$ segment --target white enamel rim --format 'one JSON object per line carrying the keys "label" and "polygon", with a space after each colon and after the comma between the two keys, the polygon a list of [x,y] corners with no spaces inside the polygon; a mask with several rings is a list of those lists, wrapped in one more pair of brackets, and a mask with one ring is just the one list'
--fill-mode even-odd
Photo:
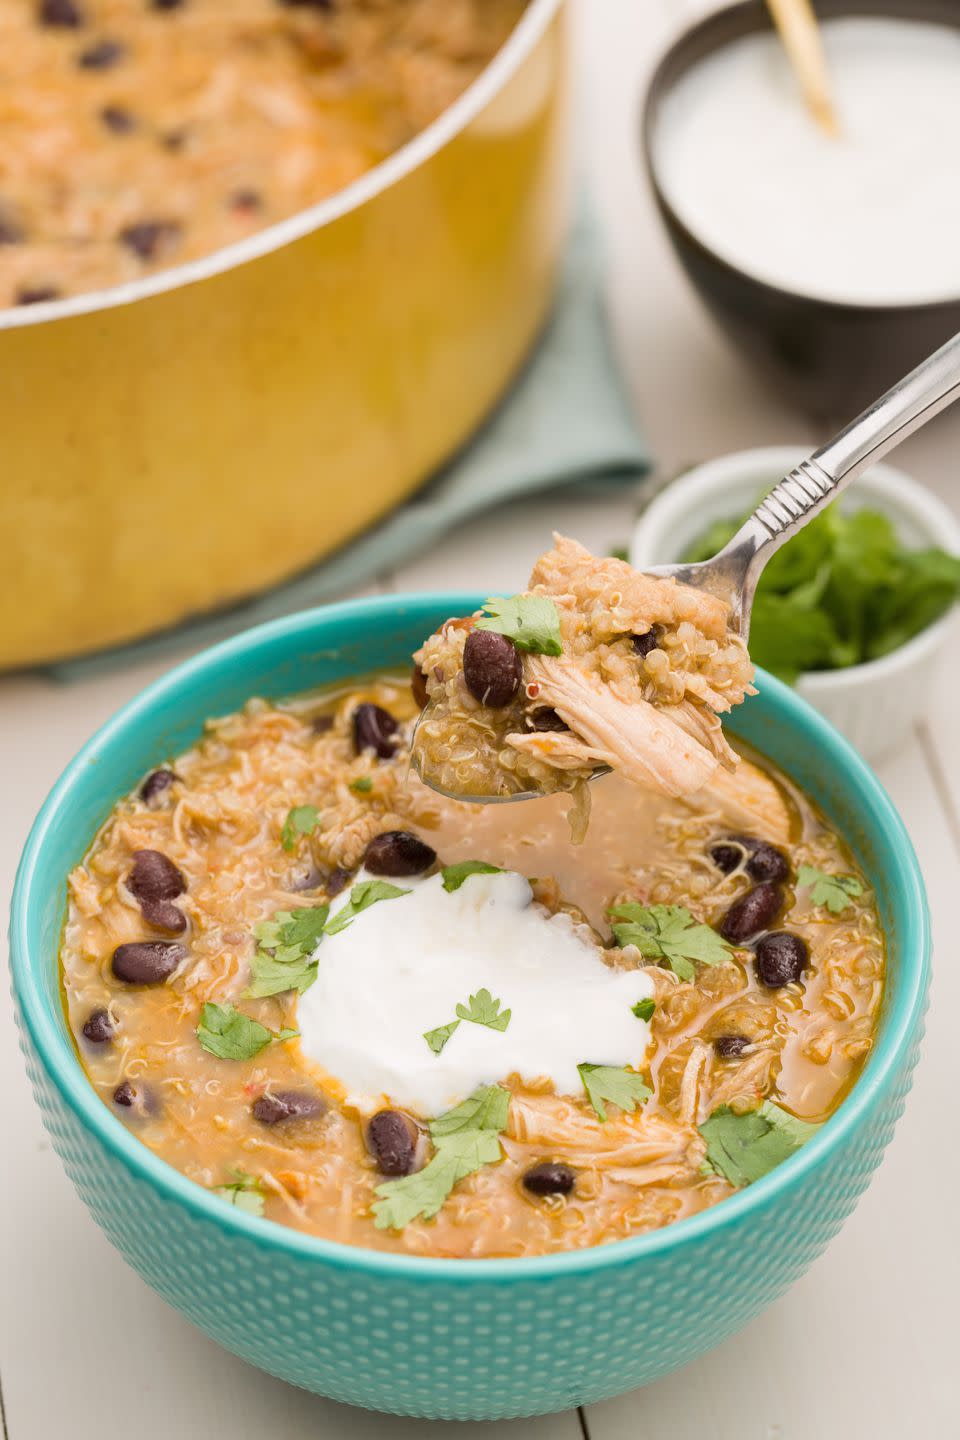
{"label": "white enamel rim", "polygon": [[[630,546],[630,562],[638,568],[657,563],[671,563],[681,559],[672,537],[680,533],[684,549],[689,540],[689,517],[707,501],[729,492],[731,516],[752,502],[768,481],[771,486],[810,454],[810,445],[786,445],[754,448],[728,454],[692,468],[659,493],[637,520]],[[951,511],[937,497],[901,469],[878,463],[853,483],[859,495],[894,518],[907,515],[931,543],[960,556],[960,526]],[[890,654],[862,664],[831,671],[807,671],[800,678],[803,696],[813,702],[860,684],[891,680],[903,670],[936,653],[949,637],[953,621],[952,610]],[[704,530],[712,517],[705,518],[700,528]]]}
{"label": "white enamel rim", "polygon": [[53,301],[0,310],[0,332],[86,314],[136,302],[200,281],[271,253],[358,208],[432,158],[474,120],[498,94],[532,52],[565,0],[529,0],[528,7],[498,52],[467,89],[439,117],[407,143],[356,180],[315,205],[200,258],[138,280]]}

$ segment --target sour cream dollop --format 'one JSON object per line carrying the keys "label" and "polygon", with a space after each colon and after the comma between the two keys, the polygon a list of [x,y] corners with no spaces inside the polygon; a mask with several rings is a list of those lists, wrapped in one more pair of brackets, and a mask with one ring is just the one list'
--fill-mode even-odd
{"label": "sour cream dollop", "polygon": [[[457,891],[445,892],[441,876],[394,882],[410,893],[373,904],[317,947],[318,978],[298,1002],[298,1024],[303,1052],[345,1087],[349,1102],[366,1111],[389,1101],[424,1117],[436,1116],[469,1096],[480,1085],[503,1080],[515,1073],[527,1081],[548,1076],[559,1094],[583,1095],[578,1063],[641,1067],[649,1044],[649,1025],[632,1014],[632,1006],[653,994],[653,982],[642,972],[612,970],[604,961],[588,930],[534,902],[528,880],[515,872],[469,876]],[[465,1005],[483,988],[512,1013],[503,1032],[463,1019],[438,1055],[431,1050],[424,1033],[455,1021],[457,1004]],[[330,906],[333,916],[349,901],[347,891]]]}

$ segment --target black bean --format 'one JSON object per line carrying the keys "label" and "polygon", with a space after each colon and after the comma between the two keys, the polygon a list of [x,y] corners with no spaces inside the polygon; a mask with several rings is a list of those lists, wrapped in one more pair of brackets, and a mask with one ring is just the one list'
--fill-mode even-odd
{"label": "black bean", "polygon": [[560,732],[569,730],[568,725],[564,722],[555,709],[548,707],[540,707],[529,716],[530,727],[537,732]]}
{"label": "black bean", "polygon": [[256,212],[262,208],[262,197],[259,192],[251,188],[242,188],[232,192],[229,198],[229,205],[234,210],[244,212]]}
{"label": "black bean", "polygon": [[75,4],[73,0],[40,0],[37,12],[38,22],[44,26],[66,28],[80,28],[84,22],[84,16],[79,6]]}
{"label": "black bean", "polygon": [[149,807],[156,808],[166,797],[167,793],[179,778],[172,770],[165,768],[160,768],[149,775],[141,787],[140,796]]}
{"label": "black bean", "polygon": [[724,916],[719,928],[720,934],[733,944],[740,945],[760,932],[769,928],[780,911],[783,901],[782,893],[779,887],[770,883],[761,883],[750,890],[733,904]]}
{"label": "black bean", "polygon": [[332,898],[341,892],[352,879],[352,872],[336,866],[330,873],[325,882],[325,889],[328,896]]}
{"label": "black bean", "polygon": [[364,856],[364,866],[371,874],[386,876],[410,876],[420,874],[434,864],[437,858],[436,851],[411,832],[400,830],[393,830],[376,835],[369,843]]}
{"label": "black bean", "polygon": [[429,698],[426,676],[418,666],[414,666],[411,675],[411,690],[417,706],[422,710],[427,705]]}
{"label": "black bean", "polygon": [[126,49],[121,43],[107,39],[95,43],[82,50],[77,56],[76,63],[79,68],[98,71],[111,68],[121,60],[126,53]]}
{"label": "black bean", "polygon": [[654,624],[648,631],[642,634],[635,634],[631,637],[634,651],[639,657],[644,658],[659,646],[662,635],[662,628]]}
{"label": "black bean", "polygon": [[373,1116],[367,1125],[367,1144],[381,1173],[390,1176],[405,1176],[418,1169],[417,1158],[419,1131],[415,1123],[409,1116],[394,1110],[383,1110]]}
{"label": "black bean", "polygon": [[335,4],[335,0],[279,0],[280,4],[288,8],[312,8],[326,12],[332,12]]}
{"label": "black bean", "polygon": [[567,1195],[573,1190],[575,1182],[575,1173],[569,1166],[556,1162],[539,1162],[525,1172],[522,1183],[525,1189],[538,1196]]}
{"label": "black bean", "polygon": [[93,1009],[82,1027],[82,1034],[90,1043],[100,1045],[111,1041],[116,1031],[114,1022],[109,1012],[105,1007]]}
{"label": "black bean", "polygon": [[755,952],[755,971],[762,984],[769,988],[774,989],[799,981],[809,962],[809,950],[807,944],[800,936],[784,931],[775,931],[763,936],[757,944]]}
{"label": "black bean", "polygon": [[739,1034],[728,1034],[716,1038],[713,1043],[716,1053],[722,1058],[733,1058],[741,1056],[751,1042],[747,1037]]}
{"label": "black bean", "polygon": [[768,842],[744,835],[732,835],[711,848],[710,854],[713,861],[724,874],[729,874],[743,863],[746,874],[755,881],[780,883],[788,879],[790,871],[789,862],[783,852]]}
{"label": "black bean", "polygon": [[168,980],[188,953],[183,945],[170,941],[145,941],[121,944],[114,950],[112,958],[112,970],[115,977],[127,983],[141,985],[158,985]]}
{"label": "black bean", "polygon": [[398,722],[387,710],[366,701],[355,708],[352,719],[354,746],[358,755],[365,750],[373,750],[382,760],[391,758],[400,742]]}
{"label": "black bean", "polygon": [[58,299],[61,293],[55,286],[38,286],[36,287],[22,287],[16,292],[15,303],[19,306],[26,306]]}
{"label": "black bean", "polygon": [[465,682],[471,694],[481,703],[494,708],[503,708],[511,702],[519,690],[522,679],[522,661],[517,649],[509,639],[495,631],[473,629],[467,636],[463,654],[463,670]]}
{"label": "black bean", "polygon": [[324,874],[315,867],[311,868],[294,876],[288,883],[288,889],[293,892],[300,892],[316,890],[324,884]]}
{"label": "black bean", "polygon": [[12,245],[21,243],[26,239],[26,234],[21,224],[9,213],[5,210],[0,210],[0,245]]}
{"label": "black bean", "polygon": [[104,126],[113,133],[119,135],[132,133],[137,127],[137,121],[133,114],[124,107],[117,105],[107,105],[100,110],[100,119]]}
{"label": "black bean", "polygon": [[131,250],[138,258],[147,261],[157,258],[160,253],[170,247],[179,236],[181,227],[177,222],[166,220],[140,221],[125,227],[119,233],[119,240]]}
{"label": "black bean", "polygon": [[184,893],[187,888],[186,879],[177,866],[162,852],[151,849],[141,849],[133,852],[133,866],[126,880],[127,887],[139,901],[172,900]]}
{"label": "black bean", "polygon": [[273,1125],[284,1122],[318,1117],[325,1113],[327,1107],[324,1101],[316,1094],[292,1090],[286,1091],[265,1092],[254,1102],[251,1108],[252,1116],[259,1122],[266,1125]]}
{"label": "black bean", "polygon": [[160,929],[172,934],[181,934],[185,931],[187,924],[186,918],[182,910],[170,900],[164,899],[155,900],[147,899],[140,903],[141,914],[146,922],[153,928]]}
{"label": "black bean", "polygon": [[754,881],[779,883],[788,880],[791,866],[783,852],[768,842],[759,841],[754,843],[754,849],[746,863],[746,872]]}
{"label": "black bean", "polygon": [[163,148],[173,153],[178,152],[184,148],[188,137],[188,131],[183,128],[171,130],[160,137],[160,142]]}
{"label": "black bean", "polygon": [[150,0],[151,8],[160,11],[171,11],[180,8],[185,0]]}
{"label": "black bean", "polygon": [[113,1094],[114,1103],[125,1108],[131,1108],[136,1104],[138,1097],[137,1092],[131,1082],[127,1080],[121,1083],[115,1090]]}

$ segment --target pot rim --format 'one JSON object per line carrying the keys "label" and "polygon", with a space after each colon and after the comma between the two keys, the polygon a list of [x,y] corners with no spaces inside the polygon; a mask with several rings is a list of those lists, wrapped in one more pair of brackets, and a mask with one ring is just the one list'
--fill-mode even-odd
{"label": "pot rim", "polygon": [[887,1007],[886,1021],[867,1066],[830,1120],[793,1156],[758,1181],[704,1211],[656,1231],[592,1248],[510,1259],[452,1259],[391,1253],[314,1237],[242,1213],[192,1181],[147,1148],[112,1115],[85,1075],[62,1019],[58,1023],[45,999],[42,972],[51,958],[36,955],[36,916],[46,897],[38,892],[43,851],[81,776],[150,713],[170,714],[207,670],[224,679],[249,669],[254,690],[256,667],[285,643],[316,648],[323,631],[332,640],[341,628],[370,627],[400,609],[408,621],[427,622],[438,613],[467,614],[482,604],[483,594],[445,591],[369,597],[296,613],[242,633],[179,664],[128,702],[95,733],[64,770],[34,822],[17,872],[10,917],[11,972],[22,1024],[60,1101],[134,1179],[155,1189],[163,1200],[268,1252],[278,1248],[304,1262],[369,1273],[385,1281],[402,1278],[457,1284],[586,1275],[641,1262],[655,1253],[693,1249],[786,1198],[796,1186],[837,1156],[873,1118],[876,1107],[892,1093],[909,1060],[924,1008],[930,965],[930,923],[920,866],[903,822],[877,778],[848,742],[804,700],[771,676],[761,673],[762,694],[774,712],[805,732],[817,746],[823,767],[847,771],[865,812],[865,832],[887,839],[888,875],[898,911],[901,979]]}
{"label": "pot rim", "polygon": [[[658,59],[642,93],[639,106],[640,147],[647,179],[661,213],[683,238],[683,242],[730,276],[755,286],[768,299],[785,304],[819,308],[855,320],[886,319],[905,314],[927,315],[954,310],[960,303],[960,291],[934,300],[857,302],[839,300],[773,283],[721,255],[699,234],[690,229],[672,205],[660,183],[653,141],[661,102],[680,78],[709,54],[714,54],[742,36],[774,29],[764,0],[735,0],[686,26]],[[960,32],[960,10],[950,11],[943,0],[821,0],[823,19],[851,17],[901,19],[950,26]],[[710,47],[688,59],[685,52],[703,38],[711,41]],[[932,9],[942,7],[943,14],[917,14],[909,7],[919,3]],[[750,27],[743,24],[751,17],[757,22]]]}
{"label": "pot rim", "polygon": [[313,205],[250,235],[198,258],[138,280],[30,306],[0,309],[0,332],[81,316],[135,303],[207,279],[263,257],[339,219],[368,202],[424,164],[457,137],[483,111],[527,59],[566,0],[532,0],[501,47],[475,79],[446,110],[410,140],[352,182]]}

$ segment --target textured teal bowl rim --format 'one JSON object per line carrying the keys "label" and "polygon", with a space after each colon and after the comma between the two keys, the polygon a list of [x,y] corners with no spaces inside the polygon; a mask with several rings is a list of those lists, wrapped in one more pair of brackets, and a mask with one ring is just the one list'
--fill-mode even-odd
{"label": "textured teal bowl rim", "polygon": [[373,597],[297,613],[248,630],[185,661],[143,690],[101,727],[70,762],[48,796],[30,832],[16,878],[10,920],[11,968],[23,1025],[61,1097],[97,1140],[135,1176],[190,1212],[269,1251],[277,1250],[345,1270],[374,1275],[465,1283],[519,1276],[530,1278],[594,1273],[667,1250],[678,1252],[789,1196],[806,1176],[822,1167],[868,1119],[876,1101],[895,1086],[922,1016],[929,977],[931,942],[925,890],[914,848],[896,810],[874,773],[835,729],[786,685],[760,671],[764,704],[799,728],[818,750],[825,772],[845,772],[857,791],[871,830],[887,838],[902,940],[896,994],[884,1014],[884,1025],[865,1071],[830,1121],[795,1155],[760,1180],[705,1211],[656,1231],[592,1248],[526,1258],[466,1260],[400,1255],[319,1239],[244,1214],[191,1181],[146,1148],[110,1113],[86,1078],[63,1024],[54,1023],[43,998],[41,974],[49,959],[34,940],[40,906],[37,877],[47,839],[57,825],[59,812],[81,774],[153,709],[171,710],[193,681],[209,669],[242,666],[263,643],[311,635],[319,622],[329,632],[339,625],[388,618],[397,607],[434,607],[449,614],[470,613],[483,599],[474,592],[425,592]]}

